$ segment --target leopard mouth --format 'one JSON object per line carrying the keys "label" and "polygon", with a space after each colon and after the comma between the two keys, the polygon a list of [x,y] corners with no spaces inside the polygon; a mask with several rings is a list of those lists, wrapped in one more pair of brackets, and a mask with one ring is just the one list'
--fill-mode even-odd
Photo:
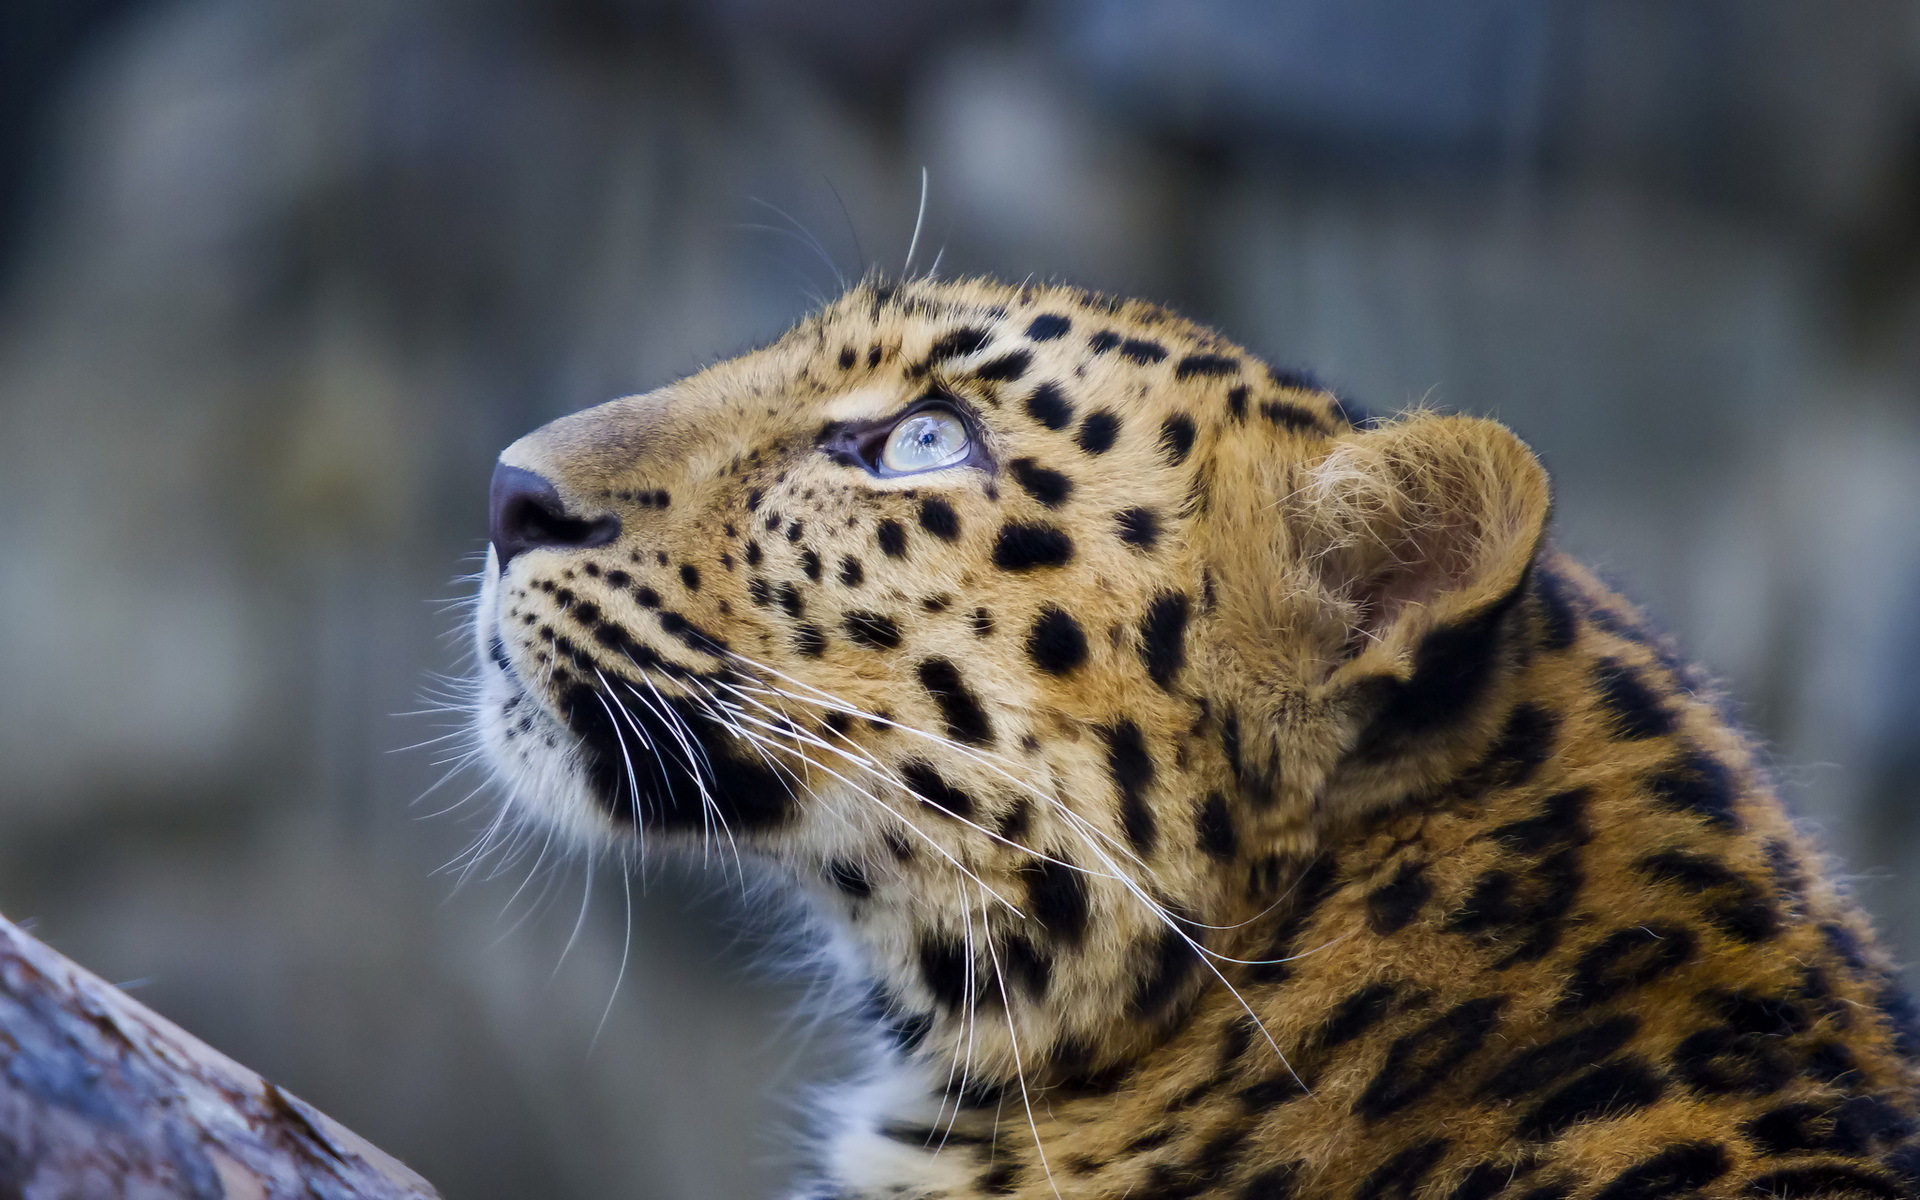
{"label": "leopard mouth", "polygon": [[728,685],[730,670],[699,674],[634,645],[624,657],[633,667],[620,673],[577,652],[545,688],[524,676],[504,630],[496,626],[479,630],[486,663],[491,721],[483,721],[485,739],[522,805],[573,822],[589,807],[617,829],[710,836],[761,832],[787,823],[796,813],[797,785],[777,756],[756,750],[693,698],[694,693],[712,694]]}
{"label": "leopard mouth", "polygon": [[701,707],[687,698],[668,694],[644,679],[638,682],[603,675],[595,684],[573,681],[554,700],[554,713],[579,742],[581,771],[593,800],[618,824],[651,831],[711,834],[765,831],[785,824],[795,815],[797,794],[790,772],[782,773],[774,759],[759,757]]}

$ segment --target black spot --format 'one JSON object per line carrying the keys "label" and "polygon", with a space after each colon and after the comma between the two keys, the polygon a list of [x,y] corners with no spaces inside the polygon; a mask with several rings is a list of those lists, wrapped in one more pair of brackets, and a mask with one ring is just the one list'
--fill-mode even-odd
{"label": "black spot", "polygon": [[1144,956],[1143,970],[1130,1000],[1130,1010],[1135,1019],[1150,1020],[1160,1016],[1178,997],[1200,962],[1198,952],[1180,932],[1167,927],[1157,934]]}
{"label": "black spot", "polygon": [[1475,935],[1493,944],[1508,946],[1506,955],[1494,965],[1502,968],[1542,957],[1559,943],[1563,920],[1578,897],[1583,881],[1577,850],[1565,849],[1529,864],[1526,869],[1495,868],[1481,874],[1462,906],[1449,916],[1445,927],[1450,931]]}
{"label": "black spot", "polygon": [[1723,829],[1733,829],[1738,823],[1734,810],[1737,792],[1731,771],[1726,765],[1698,748],[1689,748],[1678,762],[1668,765],[1648,780],[1649,791],[1665,806],[1680,811],[1690,812]]}
{"label": "black spot", "polygon": [[990,611],[985,608],[976,608],[970,616],[970,623],[975,636],[984,638],[991,635],[994,629],[994,620]]}
{"label": "black spot", "polygon": [[1176,363],[1175,376],[1178,381],[1198,377],[1217,377],[1235,374],[1240,370],[1238,361],[1228,356],[1209,354],[1189,354]]}
{"label": "black spot", "polygon": [[1301,1172],[1302,1163],[1291,1162],[1261,1172],[1251,1177],[1236,1200],[1295,1200],[1295,1185]]}
{"label": "black spot", "polygon": [[939,613],[945,611],[951,603],[951,597],[941,594],[924,597],[921,601],[921,606],[927,613]]}
{"label": "black spot", "polygon": [[683,584],[689,591],[697,591],[701,583],[701,578],[698,569],[692,564],[683,564],[679,569],[679,574]]}
{"label": "black spot", "polygon": [[1055,340],[1071,330],[1071,320],[1065,316],[1053,314],[1044,314],[1034,318],[1026,328],[1026,337],[1033,341],[1039,342]]}
{"label": "black spot", "polygon": [[1050,985],[1053,963],[1050,955],[1024,936],[1013,935],[1008,937],[1001,952],[1006,976],[1025,991],[1030,998],[1038,1000],[1044,997]]}
{"label": "black spot", "polygon": [[1723,1146],[1710,1142],[1691,1142],[1671,1145],[1652,1157],[1622,1172],[1597,1194],[1594,1200],[1673,1200],[1690,1195],[1725,1174],[1731,1164]]}
{"label": "black spot", "polygon": [[717,656],[727,652],[727,643],[677,612],[663,611],[658,614],[659,625],[664,632],[675,637],[690,648],[698,652]]}
{"label": "black spot", "polygon": [[958,517],[951,505],[944,500],[936,497],[922,499],[919,510],[919,522],[927,532],[945,541],[954,541],[960,534],[960,525]]}
{"label": "black spot", "polygon": [[1585,951],[1575,964],[1561,1001],[1561,1009],[1571,1012],[1601,1003],[1666,975],[1687,961],[1694,951],[1694,936],[1682,927],[1650,924],[1618,929]]}
{"label": "black spot", "polygon": [[661,602],[659,595],[656,590],[651,587],[643,585],[635,589],[634,593],[637,603],[644,608],[657,608]]}
{"label": "black spot", "polygon": [[749,541],[745,549],[744,556],[749,566],[755,566],[759,565],[763,557],[761,549],[757,541]]}
{"label": "black spot", "polygon": [[1345,998],[1321,1027],[1316,1038],[1316,1045],[1323,1049],[1335,1048],[1359,1038],[1385,1018],[1399,992],[1399,985],[1389,982],[1380,982],[1363,987]]}
{"label": "black spot", "polygon": [[876,986],[869,995],[863,1007],[864,1014],[878,1026],[902,1052],[911,1052],[923,1042],[932,1028],[932,1020],[929,1014],[900,1010],[894,997],[884,989]]}
{"label": "black spot", "polygon": [[896,521],[890,518],[879,521],[876,529],[876,538],[878,546],[889,557],[898,559],[906,557],[907,547],[905,529]]}
{"label": "black spot", "polygon": [[1491,787],[1514,787],[1526,782],[1551,755],[1558,729],[1558,720],[1553,714],[1534,704],[1524,703],[1514,707],[1481,761],[1474,769],[1475,776]]}
{"label": "black spot", "polygon": [[1552,794],[1542,801],[1539,811],[1533,816],[1499,826],[1490,831],[1486,836],[1507,848],[1525,854],[1538,854],[1554,848],[1583,845],[1592,837],[1585,821],[1585,811],[1590,795],[1587,789],[1581,788]]}
{"label": "black spot", "polygon": [[824,633],[818,626],[811,623],[805,623],[796,627],[793,632],[793,644],[796,651],[805,657],[816,658],[823,654],[827,646],[827,639]]}
{"label": "black spot", "polygon": [[772,592],[774,600],[791,618],[798,619],[804,615],[805,609],[804,601],[795,585],[789,582],[779,582],[774,585]]}
{"label": "black spot", "polygon": [[1230,861],[1237,855],[1239,844],[1238,831],[1228,802],[1222,794],[1216,791],[1209,794],[1202,807],[1197,822],[1198,844],[1208,855],[1219,861]]}
{"label": "black spot", "polygon": [[[763,577],[755,576],[749,580],[747,589],[749,597],[755,605],[765,607],[771,603],[771,584]],[[649,607],[657,606],[658,602],[657,597]]]}
{"label": "black spot", "polygon": [[857,559],[844,556],[840,564],[838,577],[841,584],[850,587],[860,586],[864,581],[864,567]]}
{"label": "black spot", "polygon": [[1794,1103],[1773,1109],[1743,1124],[1742,1132],[1767,1154],[1826,1153],[1855,1156],[1869,1153],[1879,1141],[1903,1139],[1913,1133],[1913,1122],[1886,1101],[1874,1096],[1855,1096],[1839,1103]]}
{"label": "black spot", "polygon": [[1127,338],[1120,343],[1119,350],[1122,356],[1140,365],[1148,365],[1162,361],[1167,357],[1168,352],[1160,343],[1145,339]]}
{"label": "black spot", "polygon": [[1788,997],[1749,991],[1715,992],[1705,996],[1729,1026],[1739,1032],[1778,1037],[1804,1032],[1811,1022],[1804,1007]]}
{"label": "black spot", "polygon": [[1254,957],[1261,960],[1248,968],[1248,976],[1258,983],[1277,984],[1288,980],[1293,970],[1290,960],[1298,955],[1301,948],[1298,944],[1312,923],[1322,903],[1339,889],[1340,875],[1337,864],[1330,856],[1320,855],[1298,865],[1287,892],[1290,903],[1282,920],[1264,949]]}
{"label": "black spot", "polygon": [[800,559],[803,572],[810,581],[818,582],[822,575],[822,564],[820,556],[813,549],[807,549],[802,552]]}
{"label": "black spot", "polygon": [[1089,337],[1088,344],[1092,353],[1096,355],[1104,354],[1119,345],[1121,340],[1119,335],[1111,331],[1098,331]]}
{"label": "black spot", "polygon": [[1851,1087],[1857,1084],[1860,1078],[1858,1064],[1850,1050],[1839,1042],[1824,1040],[1807,1047],[1803,1064],[1803,1073],[1810,1079],[1839,1086]]}
{"label": "black spot", "polygon": [[1260,410],[1263,417],[1276,426],[1302,432],[1318,432],[1320,423],[1313,413],[1297,405],[1282,400],[1267,400],[1260,403]]}
{"label": "black spot", "polygon": [[1498,1069],[1481,1088],[1482,1094],[1506,1100],[1516,1099],[1543,1089],[1608,1058],[1627,1043],[1640,1027],[1638,1017],[1618,1014],[1516,1054]]}
{"label": "black spot", "polygon": [[1171,690],[1171,685],[1186,663],[1185,633],[1189,617],[1190,599],[1183,593],[1170,593],[1159,594],[1150,604],[1140,623],[1140,655],[1150,678],[1163,690]]}
{"label": "black spot", "polygon": [[1233,386],[1228,392],[1227,397],[1230,416],[1236,422],[1244,422],[1247,415],[1247,404],[1249,396],[1249,389],[1245,384]]}
{"label": "black spot", "polygon": [[1031,365],[1032,356],[1027,350],[1016,350],[990,360],[973,371],[975,379],[994,382],[1009,382],[1019,379]]}
{"label": "black spot", "polygon": [[993,739],[991,724],[978,699],[966,685],[958,669],[946,658],[931,658],[921,663],[917,672],[920,682],[941,710],[945,723],[947,736],[958,742],[974,745],[989,744]]}
{"label": "black spot", "polygon": [[1054,675],[1068,674],[1083,664],[1088,654],[1087,639],[1079,623],[1068,613],[1056,607],[1049,606],[1043,609],[1031,628],[1026,645],[1029,656],[1040,669]]}
{"label": "black spot", "polygon": [[1160,448],[1170,464],[1177,466],[1185,462],[1191,452],[1196,436],[1196,428],[1192,419],[1184,414],[1175,414],[1165,419],[1161,427]]}
{"label": "black spot", "polygon": [[1027,890],[1027,910],[1056,942],[1070,946],[1080,944],[1088,930],[1090,903],[1084,873],[1062,860],[1037,858],[1020,868]]}
{"label": "black spot", "polygon": [[1504,618],[1520,595],[1519,588],[1461,622],[1436,628],[1424,635],[1414,655],[1411,677],[1383,683],[1381,705],[1358,736],[1354,755],[1372,762],[1390,756],[1408,739],[1428,735],[1467,719],[1491,682],[1499,656],[1496,652]]}
{"label": "black spot", "polygon": [[898,625],[890,618],[883,614],[858,610],[848,612],[843,619],[843,628],[848,638],[856,644],[869,649],[893,649],[898,647],[902,640]]}
{"label": "black spot", "polygon": [[1541,569],[1533,582],[1541,613],[1541,644],[1543,648],[1554,651],[1565,650],[1573,645],[1578,631],[1578,617],[1566,593],[1566,583],[1551,570]]}
{"label": "black spot", "polygon": [[1057,508],[1069,498],[1073,489],[1073,482],[1066,474],[1038,465],[1031,457],[1012,460],[1008,465],[1017,482],[1036,500],[1050,508]]}
{"label": "black spot", "polygon": [[1123,828],[1133,847],[1144,853],[1152,850],[1156,839],[1156,821],[1145,796],[1155,776],[1155,765],[1137,725],[1132,720],[1124,719],[1102,730],[1107,744],[1107,765],[1119,795]]}
{"label": "black spot", "polygon": [[830,881],[843,892],[856,899],[865,899],[871,897],[873,890],[872,882],[865,870],[859,863],[847,860],[837,860],[827,864],[826,872]]}
{"label": "black spot", "polygon": [[989,1195],[1010,1195],[1016,1190],[1022,1169],[1019,1163],[1012,1161],[1004,1161],[997,1164],[979,1177],[978,1184],[981,1191]]}
{"label": "black spot", "polygon": [[1875,1006],[1887,1020],[1891,1028],[1896,1052],[1908,1060],[1920,1059],[1920,1010],[1898,980],[1890,978],[1875,993]]}
{"label": "black spot", "polygon": [[969,964],[964,945],[959,940],[943,935],[927,934],[920,943],[918,957],[922,976],[935,1001],[952,1013],[962,1012],[967,1008]]}
{"label": "black spot", "polygon": [[838,356],[838,364],[841,369],[851,369],[857,360],[856,351],[851,347],[846,347],[841,349]]}
{"label": "black spot", "polygon": [[928,353],[926,361],[929,365],[951,358],[967,356],[978,351],[989,340],[990,334],[987,330],[971,327],[964,327],[945,334],[933,343]]}
{"label": "black spot", "polygon": [[1121,540],[1131,546],[1141,550],[1152,550],[1160,537],[1160,524],[1158,516],[1152,509],[1141,507],[1132,507],[1114,514]]}
{"label": "black spot", "polygon": [[1793,1075],[1792,1065],[1765,1035],[1741,1032],[1729,1026],[1717,1026],[1691,1034],[1679,1043],[1673,1054],[1674,1070],[1696,1092],[1709,1095],[1768,1095],[1785,1085]]}
{"label": "black spot", "polygon": [[1368,1176],[1354,1195],[1354,1200],[1414,1200],[1420,1193],[1420,1186],[1443,1156],[1449,1144],[1448,1138],[1435,1138],[1414,1144],[1394,1155]]}
{"label": "black spot", "polygon": [[1747,1194],[1755,1197],[1782,1200],[1896,1200],[1911,1195],[1897,1181],[1876,1172],[1850,1166],[1821,1164],[1783,1169],[1750,1179],[1746,1187]]}
{"label": "black spot", "polygon": [[1065,429],[1072,422],[1074,415],[1073,407],[1056,383],[1041,383],[1025,401],[1026,410],[1032,418],[1047,428],[1056,431]]}
{"label": "black spot", "polygon": [[909,760],[900,767],[900,778],[920,801],[942,814],[965,820],[973,817],[976,807],[974,799],[966,792],[949,784],[931,765],[919,760]]}
{"label": "black spot", "polygon": [[1030,831],[1032,811],[1031,802],[1024,797],[1016,799],[998,819],[996,825],[996,832],[1000,838],[1016,844],[1024,840]]}
{"label": "black spot", "polygon": [[1111,411],[1102,409],[1089,414],[1084,420],[1076,436],[1076,441],[1082,450],[1090,454],[1101,454],[1110,449],[1116,442],[1120,426],[1120,418]]}
{"label": "black spot", "polygon": [[888,1123],[880,1128],[881,1135],[900,1143],[930,1148],[939,1145],[982,1146],[991,1144],[991,1139],[983,1136],[963,1133],[945,1128],[936,1129],[931,1127],[904,1123]]}
{"label": "black spot", "polygon": [[1728,936],[1747,943],[1757,943],[1778,933],[1778,917],[1761,886],[1713,857],[1675,850],[1653,854],[1636,861],[1635,868],[1653,880],[1700,896],[1703,916]]}
{"label": "black spot", "polygon": [[1410,862],[1402,865],[1392,880],[1371,892],[1367,897],[1369,927],[1378,935],[1386,936],[1396,933],[1410,924],[1433,895],[1433,886],[1426,876],[1426,862]]}
{"label": "black spot", "polygon": [[996,540],[993,552],[993,561],[997,568],[1008,571],[1024,571],[1039,568],[1058,568],[1066,565],[1073,558],[1074,550],[1071,538],[1056,525],[1014,522],[1003,526]]}
{"label": "black spot", "polygon": [[1838,922],[1828,922],[1821,926],[1820,931],[1829,948],[1857,975],[1869,974],[1871,970],[1864,947],[1854,932]]}
{"label": "black spot", "polygon": [[1448,1078],[1463,1061],[1478,1050],[1497,1023],[1507,998],[1498,995],[1465,1001],[1395,1041],[1389,1049],[1384,1065],[1355,1104],[1355,1111],[1368,1120],[1378,1120],[1410,1106]]}
{"label": "black spot", "polygon": [[1237,1093],[1238,1099],[1252,1112],[1262,1112],[1306,1095],[1305,1087],[1293,1071],[1283,1070],[1278,1073],[1249,1086]]}
{"label": "black spot", "polygon": [[1664,1081],[1643,1061],[1625,1057],[1592,1069],[1559,1089],[1521,1119],[1515,1131],[1519,1136],[1536,1141],[1550,1140],[1572,1126],[1590,1121],[1617,1118],[1654,1104],[1664,1092]]}
{"label": "black spot", "polygon": [[1615,736],[1625,740],[1638,740],[1666,735],[1674,731],[1675,721],[1637,669],[1619,660],[1605,659],[1596,666],[1593,673],[1599,699],[1610,715]]}
{"label": "black spot", "polygon": [[1252,1130],[1229,1128],[1211,1138],[1199,1148],[1186,1166],[1187,1182],[1195,1186],[1196,1191],[1204,1191],[1222,1182],[1238,1163],[1246,1148],[1245,1143]]}

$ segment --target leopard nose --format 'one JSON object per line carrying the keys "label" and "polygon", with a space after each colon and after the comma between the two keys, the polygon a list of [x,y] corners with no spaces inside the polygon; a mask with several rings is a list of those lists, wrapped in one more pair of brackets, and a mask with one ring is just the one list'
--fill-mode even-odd
{"label": "leopard nose", "polygon": [[552,483],[537,473],[502,463],[497,465],[492,477],[489,496],[490,536],[502,572],[514,557],[527,550],[539,548],[588,548],[613,542],[620,530],[619,518],[609,513],[585,518],[570,514]]}

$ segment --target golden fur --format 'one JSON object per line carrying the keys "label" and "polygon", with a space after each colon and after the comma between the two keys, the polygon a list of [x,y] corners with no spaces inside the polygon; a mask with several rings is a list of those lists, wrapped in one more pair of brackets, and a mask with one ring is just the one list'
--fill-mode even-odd
{"label": "golden fur", "polygon": [[[1920,1184],[1912,1013],[1863,922],[1816,867],[1747,744],[1639,615],[1548,544],[1549,483],[1531,452],[1495,422],[1425,413],[1382,424],[1163,309],[1062,288],[923,282],[863,285],[773,344],[660,390],[565,417],[510,447],[495,544],[516,550],[481,598],[482,732],[516,805],[583,840],[705,839],[760,854],[820,899],[891,1042],[839,1102],[809,1194],[836,1197],[1644,1200],[1660,1197],[1897,1197]],[[965,415],[974,458],[927,474],[890,477],[849,449],[916,404]]]}

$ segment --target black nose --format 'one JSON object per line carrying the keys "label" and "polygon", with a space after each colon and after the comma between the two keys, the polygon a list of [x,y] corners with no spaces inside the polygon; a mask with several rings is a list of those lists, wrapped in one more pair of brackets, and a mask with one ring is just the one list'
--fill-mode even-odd
{"label": "black nose", "polygon": [[542,547],[594,547],[612,542],[621,530],[618,518],[610,513],[585,519],[569,515],[553,484],[538,474],[502,463],[496,466],[490,485],[490,537],[502,572],[515,556],[526,550]]}

